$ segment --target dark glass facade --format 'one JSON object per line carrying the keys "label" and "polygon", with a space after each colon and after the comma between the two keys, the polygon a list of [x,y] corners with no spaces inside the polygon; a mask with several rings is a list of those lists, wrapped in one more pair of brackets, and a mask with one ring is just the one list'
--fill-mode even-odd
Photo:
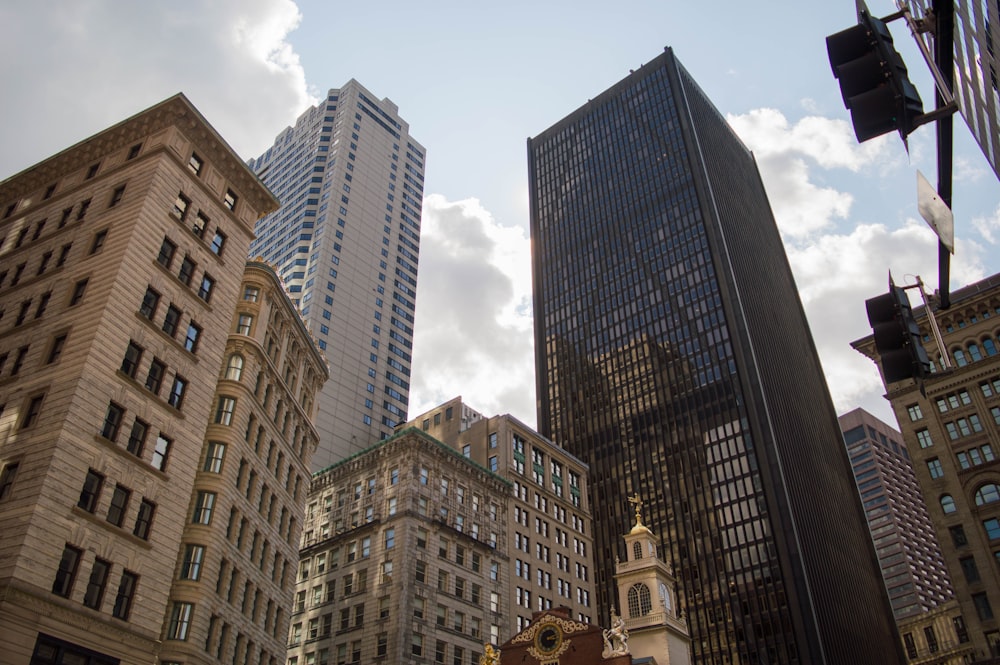
{"label": "dark glass facade", "polygon": [[691,630],[695,663],[898,663],[903,657],[827,387],[779,235],[753,157],[669,50],[528,142],[539,431],[590,464],[599,611],[603,622],[614,605],[612,573],[632,516],[626,497],[637,491],[647,503],[644,511],[679,579],[679,593]]}

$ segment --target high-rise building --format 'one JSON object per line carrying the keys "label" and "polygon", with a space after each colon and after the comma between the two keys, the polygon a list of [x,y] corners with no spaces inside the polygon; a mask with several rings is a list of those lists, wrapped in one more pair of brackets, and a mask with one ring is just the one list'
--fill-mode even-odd
{"label": "high-rise building", "polygon": [[508,631],[504,594],[511,572],[504,536],[510,484],[416,428],[406,427],[391,437],[314,475],[307,505],[289,639],[288,665],[351,663],[478,663],[485,642],[497,643]]}
{"label": "high-rise building", "polygon": [[587,493],[588,469],[583,462],[508,414],[486,417],[465,404],[457,397],[415,418],[408,425],[417,427],[460,452],[463,456],[501,476],[512,484],[512,493],[508,502],[507,530],[500,536],[506,540],[513,575],[508,577],[503,612],[511,631],[522,631],[531,621],[534,612],[558,607],[566,608],[574,620],[591,624],[596,616],[593,556],[593,527]]}
{"label": "high-rise building", "polygon": [[623,556],[621,536],[632,524],[626,497],[638,493],[647,503],[647,522],[678,577],[680,599],[691,633],[695,663],[899,663],[903,656],[833,407],[780,237],[754,159],[669,49],[528,142],[538,418],[540,433],[589,463],[600,623],[608,622],[614,560]]}
{"label": "high-rise building", "polygon": [[[926,307],[914,308],[933,371],[920,384],[909,378],[886,385],[887,395],[897,419],[928,509],[969,637],[975,647],[977,661],[1000,657],[1000,570],[1000,406],[1000,273],[952,292],[950,309],[933,311],[945,349],[940,349],[934,341]],[[871,336],[855,341],[852,346],[874,360],[880,361]]]}
{"label": "high-rise building", "polygon": [[316,425],[320,433],[320,446],[313,459],[313,469],[320,469],[389,436],[396,425],[407,420],[425,155],[423,147],[410,136],[409,127],[389,98],[380,100],[353,79],[339,89],[330,90],[324,101],[302,113],[294,127],[285,128],[266,152],[249,164],[281,202],[283,207],[256,223],[257,236],[250,248],[250,257],[259,256],[277,265],[289,291],[330,364],[331,376],[322,393]]}
{"label": "high-rise building", "polygon": [[840,416],[839,421],[890,601],[897,624],[905,618],[927,612],[952,598],[953,593],[935,533],[908,454],[900,433],[860,407]]}
{"label": "high-rise building", "polygon": [[[301,521],[296,491],[303,493],[309,455],[317,437],[307,414],[327,370],[277,279],[266,266],[246,264],[255,221],[278,203],[184,96],[178,94],[0,183],[0,313],[0,434],[0,652],[4,663],[82,663],[217,662],[206,651],[210,625],[230,631],[222,655],[235,663],[251,652],[258,663],[282,662],[286,618],[275,612],[290,599],[291,580],[271,577],[274,552],[292,559]],[[249,445],[247,419],[257,401],[271,408],[259,417],[267,450],[285,451],[279,481],[266,478],[271,461]],[[230,508],[247,518],[238,543],[225,529]],[[239,459],[260,472],[260,484],[236,483]],[[297,439],[284,438],[281,426],[295,430]],[[230,561],[226,577],[219,574],[222,560]]]}

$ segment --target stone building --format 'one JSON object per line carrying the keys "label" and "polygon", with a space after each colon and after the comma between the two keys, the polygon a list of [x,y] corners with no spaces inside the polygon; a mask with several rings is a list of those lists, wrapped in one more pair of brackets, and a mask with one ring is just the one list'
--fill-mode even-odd
{"label": "stone building", "polygon": [[309,461],[319,439],[311,420],[315,412],[319,390],[327,378],[327,367],[271,265],[248,261],[232,323],[191,499],[175,572],[161,663],[233,662],[258,665],[282,664],[294,587],[300,534],[309,475]]}
{"label": "stone building", "polygon": [[[960,612],[952,617],[959,642],[968,640],[974,648],[973,662],[989,662],[1000,657],[1000,566],[1000,460],[1000,336],[1000,273],[952,292],[950,309],[940,311],[932,301],[933,314],[942,335],[943,349],[934,340],[926,307],[914,308],[925,348],[932,362],[932,372],[919,383],[909,378],[886,384],[887,396],[897,419],[938,539]],[[854,348],[880,364],[872,336],[852,342]]]}
{"label": "stone building", "polygon": [[392,436],[314,475],[308,498],[289,637],[288,665],[328,665],[363,662],[412,663],[478,663],[485,642],[499,643],[509,630],[505,599],[511,567],[505,537],[511,486],[506,480],[415,428],[402,429]]}
{"label": "stone building", "polygon": [[512,572],[506,594],[507,604],[504,614],[511,619],[511,629],[519,631],[528,625],[534,613],[556,607],[565,607],[576,621],[587,623],[596,620],[594,597],[596,579],[593,563],[593,527],[588,496],[589,468],[576,457],[508,414],[486,417],[472,409],[457,397],[415,418],[408,425],[418,427],[457,450],[465,457],[506,478],[513,485],[505,536],[512,563]]}
{"label": "stone building", "polygon": [[[0,652],[8,664],[82,662],[97,664],[216,661],[203,651],[222,548],[227,513],[244,491],[211,476],[218,469],[227,479],[244,451],[216,424],[220,394],[245,395],[232,381],[220,380],[235,347],[261,343],[244,334],[229,335],[240,324],[234,313],[252,284],[269,294],[266,310],[280,311],[284,321],[295,315],[277,283],[263,266],[245,266],[254,222],[278,203],[183,95],[174,96],[0,183],[0,381],[0,594]],[[316,444],[304,410],[294,407],[294,422],[307,428],[305,451],[282,446],[296,482],[272,482],[277,510],[287,514],[282,535],[256,514],[251,521],[286,559],[292,560],[298,527],[294,490],[306,482],[305,460],[295,459]],[[241,632],[257,648],[248,662],[273,664],[283,660],[283,646],[232,608],[219,610],[218,631],[230,623],[230,650]],[[295,369],[307,406],[326,374],[302,331],[288,325],[285,334],[297,339],[305,367]],[[254,586],[282,605],[288,592],[279,581]],[[273,371],[257,375],[280,387],[271,399],[292,389],[285,374]],[[232,410],[233,424],[246,425],[251,399]],[[228,555],[243,576],[250,567],[234,552]],[[283,637],[285,616],[269,615]],[[255,354],[245,354],[246,368],[258,369]]]}

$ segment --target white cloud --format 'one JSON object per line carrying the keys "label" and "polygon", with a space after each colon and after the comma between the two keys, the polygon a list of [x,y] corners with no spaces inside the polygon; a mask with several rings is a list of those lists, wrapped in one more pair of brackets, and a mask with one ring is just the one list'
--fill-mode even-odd
{"label": "white cloud", "polygon": [[425,199],[423,208],[419,286],[417,299],[410,415],[415,416],[459,394],[469,406],[487,415],[510,413],[531,426],[535,421],[533,337],[532,333],[530,245],[522,227],[503,227],[474,199],[452,202],[434,193]]}
{"label": "white cloud", "polygon": [[180,5],[168,3],[123,3],[94,0],[59,0],[46,3],[3,3],[0,7],[0,24],[5,26],[5,39],[0,42],[0,59],[12,65],[5,69],[5,126],[19,128],[18,132],[6,132],[0,160],[0,179],[5,177],[178,92],[184,92],[243,158],[255,156],[310,102],[303,69],[286,39],[301,17],[293,0],[194,0]]}
{"label": "white cloud", "polygon": [[990,216],[976,217],[972,219],[972,225],[978,231],[985,241],[992,245],[994,245],[1000,242],[1000,204]]}
{"label": "white cloud", "polygon": [[745,114],[728,116],[727,120],[755,155],[780,230],[787,240],[798,242],[832,226],[835,220],[847,218],[854,199],[850,194],[816,183],[812,169],[817,166],[823,169],[845,169],[857,172],[878,161],[883,152],[884,141],[879,140],[859,146],[847,122],[814,116],[805,117],[792,125],[780,111],[766,108],[753,110]]}

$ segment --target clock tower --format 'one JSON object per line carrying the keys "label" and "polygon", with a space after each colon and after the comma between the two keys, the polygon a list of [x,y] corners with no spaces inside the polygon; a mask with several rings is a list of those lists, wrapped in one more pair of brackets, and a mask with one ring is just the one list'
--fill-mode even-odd
{"label": "clock tower", "polygon": [[625,537],[627,561],[616,560],[615,572],[621,615],[628,633],[628,646],[634,657],[652,657],[657,665],[689,665],[691,661],[690,650],[690,636],[686,622],[677,605],[676,580],[670,565],[657,557],[656,540],[651,530],[643,524],[641,512],[642,502],[637,494],[628,499],[635,506],[635,524]]}

